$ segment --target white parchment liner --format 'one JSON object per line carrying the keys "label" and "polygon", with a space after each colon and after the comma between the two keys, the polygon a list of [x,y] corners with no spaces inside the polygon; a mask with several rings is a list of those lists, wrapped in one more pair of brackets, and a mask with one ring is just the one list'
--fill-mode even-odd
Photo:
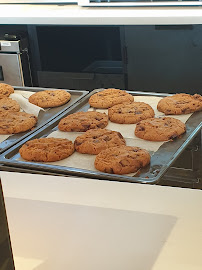
{"label": "white parchment liner", "polygon": [[[115,131],[119,131],[122,134],[126,141],[126,145],[131,146],[135,146],[143,148],[151,152],[156,152],[159,148],[164,142],[159,142],[147,141],[139,138],[134,135],[134,131],[137,124],[118,124],[110,121],[106,128],[107,129]],[[49,164],[77,168],[94,171],[98,171],[94,167],[94,161],[96,156],[87,154],[81,154],[75,151],[71,156],[67,158],[60,161],[52,162],[46,164]],[[157,110],[157,105],[161,97],[149,96],[135,96],[134,99],[136,101],[144,102],[148,104],[153,108],[155,113],[155,117],[161,117],[166,116]],[[63,132],[58,130],[51,133],[48,137],[65,138],[70,140],[74,143],[75,138],[84,132]],[[187,115],[182,115],[170,116],[182,121],[184,124],[192,114],[185,114]],[[108,113],[108,110],[100,109],[96,109],[96,111]],[[90,108],[89,111],[95,110],[94,108]],[[134,174],[127,174],[130,176],[135,175]],[[24,160],[21,157],[20,160]]]}
{"label": "white parchment liner", "polygon": [[[9,96],[9,98],[13,99],[13,100],[17,101],[20,106],[20,111],[25,112],[30,114],[34,114],[37,117],[41,109],[42,110],[44,111],[44,109],[33,104],[28,101],[29,97],[36,92],[27,91],[15,90],[14,93]],[[8,137],[14,135],[12,134],[8,135],[0,135],[0,143],[7,139]]]}

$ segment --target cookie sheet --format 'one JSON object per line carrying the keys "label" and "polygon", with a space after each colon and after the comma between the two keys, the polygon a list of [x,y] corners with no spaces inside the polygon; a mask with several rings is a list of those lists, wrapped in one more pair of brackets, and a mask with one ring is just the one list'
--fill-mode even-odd
{"label": "cookie sheet", "polygon": [[[44,111],[44,109],[33,104],[28,101],[29,97],[36,92],[26,91],[19,90],[15,90],[13,91],[15,92],[8,97],[16,101],[17,101],[20,106],[21,109],[20,110],[21,112],[25,112],[31,114],[35,114],[33,115],[38,116],[39,113],[41,109],[42,110]],[[14,134],[5,135],[1,135],[0,133],[0,143],[7,139],[9,137],[13,135]]]}
{"label": "cookie sheet", "polygon": [[[111,130],[120,132],[126,140],[126,145],[130,146],[134,146],[143,148],[149,151],[151,154],[157,151],[164,142],[159,142],[147,141],[139,138],[134,135],[134,131],[137,124],[118,124],[110,121],[106,128]],[[75,151],[71,156],[67,158],[60,161],[46,163],[48,164],[78,168],[93,171],[98,171],[94,167],[94,162],[96,155],[82,154]],[[134,100],[147,103],[153,108],[155,113],[155,117],[161,117],[166,116],[157,110],[157,105],[161,97],[149,96],[134,96]],[[65,132],[57,130],[49,134],[48,137],[63,138],[69,139],[74,142],[75,138],[84,132]],[[170,116],[182,121],[184,124],[192,114],[185,114],[187,115],[182,115]],[[89,111],[95,110],[99,112],[103,112],[107,113],[109,111],[105,109],[98,109],[90,108]],[[133,176],[134,174],[126,174],[129,176]],[[24,161],[22,158],[18,159]]]}

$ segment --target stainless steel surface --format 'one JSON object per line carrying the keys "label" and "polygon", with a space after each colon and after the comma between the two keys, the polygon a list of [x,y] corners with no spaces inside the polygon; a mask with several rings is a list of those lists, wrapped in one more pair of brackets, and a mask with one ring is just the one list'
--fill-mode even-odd
{"label": "stainless steel surface", "polygon": [[[2,164],[0,164],[0,171],[14,172],[23,173],[36,174],[51,175],[57,176],[57,175],[56,173],[52,172],[43,172],[39,170],[35,169],[30,170],[30,169],[23,168],[19,168],[7,166]],[[65,175],[59,174],[58,175],[59,176],[69,177],[70,176],[63,174]]]}
{"label": "stainless steel surface", "polygon": [[[36,126],[33,130],[17,134],[14,134],[9,137],[4,141],[0,143],[0,153],[4,152],[6,150],[21,140],[25,138],[37,130],[44,125],[48,125],[48,123],[56,117],[58,117],[61,113],[65,111],[75,104],[86,95],[89,93],[87,91],[67,90],[71,95],[71,100],[67,103],[61,106],[53,108],[49,108],[51,109],[45,111],[41,110],[38,116],[38,121]],[[24,90],[28,91],[37,92],[45,90],[48,90],[48,88],[44,88],[24,87],[14,87],[15,90]],[[51,90],[55,90],[53,89],[51,88]]]}
{"label": "stainless steel surface", "polygon": [[14,41],[0,40],[0,52],[11,52],[20,53],[20,41]]}
{"label": "stainless steel surface", "polygon": [[0,60],[1,72],[3,75],[3,79],[1,76],[0,81],[2,83],[7,83],[11,85],[25,86],[24,85],[24,81],[20,56],[19,54],[15,54],[3,53],[2,54],[0,50]]}
{"label": "stainless steel surface", "polygon": [[[72,175],[100,179],[123,181],[129,182],[152,183],[158,183],[162,177],[173,163],[191,142],[200,131],[202,124],[201,120],[202,116],[202,112],[197,112],[192,115],[186,123],[187,131],[182,137],[171,142],[167,142],[162,145],[157,152],[153,153],[151,157],[151,164],[141,170],[140,174],[134,177],[131,177],[123,175],[117,175],[93,171],[84,170],[80,168],[76,168],[52,165],[35,162],[18,161],[19,156],[18,149],[28,140],[48,136],[52,131],[57,130],[57,125],[61,119],[69,114],[79,111],[87,111],[89,107],[88,100],[90,96],[99,90],[91,92],[78,103],[74,105],[69,109],[65,111],[56,118],[49,122],[49,124],[41,128],[25,139],[21,141],[0,156],[0,163],[8,166],[26,169],[31,171],[36,169],[42,173],[46,172],[64,175]],[[168,94],[153,93],[145,92],[132,92],[128,92],[134,95],[157,96],[167,96]]]}
{"label": "stainless steel surface", "polygon": [[[25,84],[23,71],[22,62],[22,57],[20,49],[20,40],[14,41],[0,40],[0,63],[1,71],[0,82],[9,83],[7,84],[13,85],[24,86]],[[31,78],[31,73],[30,76]]]}

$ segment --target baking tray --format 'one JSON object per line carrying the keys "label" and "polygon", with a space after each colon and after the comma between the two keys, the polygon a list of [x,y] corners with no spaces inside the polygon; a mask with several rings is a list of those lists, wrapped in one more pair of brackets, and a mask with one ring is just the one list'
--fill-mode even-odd
{"label": "baking tray", "polygon": [[[28,136],[53,119],[58,116],[64,111],[70,107],[81,99],[90,92],[87,91],[71,90],[64,89],[67,91],[71,94],[71,98],[69,102],[61,106],[60,106],[43,111],[44,110],[40,110],[37,123],[34,129],[24,132],[16,134],[10,136],[4,141],[0,143],[0,154],[7,150],[7,149],[15,144],[19,141],[23,139]],[[58,89],[49,88],[29,87],[20,87],[14,86],[15,91],[16,90],[20,90],[25,91],[37,92],[45,90],[56,90]]]}
{"label": "baking tray", "polygon": [[[9,149],[0,156],[0,163],[9,167],[15,167],[18,172],[22,169],[30,173],[34,170],[43,173],[47,172],[50,174],[82,177],[86,177],[96,179],[112,180],[129,182],[150,183],[158,183],[162,177],[178,157],[191,142],[200,131],[202,124],[201,120],[202,118],[202,112],[197,112],[193,113],[186,123],[187,132],[180,137],[182,138],[175,139],[171,142],[166,142],[155,152],[151,156],[151,161],[149,165],[141,169],[140,173],[135,175],[135,176],[119,175],[104,173],[97,171],[91,171],[78,168],[45,164],[45,163],[21,161],[17,159],[20,157],[18,152],[20,147],[27,141],[36,138],[46,137],[53,131],[57,130],[57,126],[60,120],[69,114],[81,111],[87,111],[89,107],[88,101],[89,97],[100,90],[97,89],[91,92],[87,95],[78,103],[74,105],[44,126]],[[153,96],[164,97],[170,95],[168,94],[133,91],[126,91],[132,95]]]}

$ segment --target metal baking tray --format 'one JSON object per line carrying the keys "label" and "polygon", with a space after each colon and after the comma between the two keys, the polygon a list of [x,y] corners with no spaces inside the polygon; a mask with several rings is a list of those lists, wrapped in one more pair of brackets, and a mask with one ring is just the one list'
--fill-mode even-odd
{"label": "metal baking tray", "polygon": [[[0,143],[0,154],[19,141],[23,139],[34,132],[47,123],[53,119],[58,116],[63,112],[81,99],[90,92],[88,91],[70,90],[64,89],[71,94],[71,98],[69,102],[61,106],[55,107],[56,108],[51,108],[45,111],[40,111],[38,116],[38,120],[36,126],[32,130],[16,134],[14,134],[10,136],[4,141]],[[15,91],[16,90],[20,90],[25,91],[37,92],[45,90],[56,90],[58,89],[49,88],[29,87],[18,87],[14,86]]]}
{"label": "metal baking tray", "polygon": [[[38,171],[42,174],[48,173],[50,174],[82,177],[86,177],[96,179],[112,180],[129,182],[150,183],[158,183],[162,177],[173,163],[200,131],[202,124],[201,120],[202,118],[202,112],[194,112],[186,123],[187,132],[180,137],[182,138],[175,139],[171,142],[166,142],[155,152],[151,154],[151,161],[149,165],[141,170],[140,173],[135,176],[119,175],[104,173],[97,171],[91,171],[78,168],[45,164],[45,163],[21,161],[17,159],[20,157],[18,152],[20,147],[27,141],[36,138],[46,137],[52,132],[58,129],[57,126],[60,120],[69,114],[81,111],[87,111],[89,107],[88,101],[90,96],[102,89],[98,90],[98,89],[91,92],[76,104],[64,112],[44,126],[9,149],[0,156],[0,163],[8,167],[16,168],[16,171],[20,172],[26,169],[26,172]],[[146,92],[129,91],[127,92],[133,95],[154,96],[164,97],[170,94],[166,94]]]}

